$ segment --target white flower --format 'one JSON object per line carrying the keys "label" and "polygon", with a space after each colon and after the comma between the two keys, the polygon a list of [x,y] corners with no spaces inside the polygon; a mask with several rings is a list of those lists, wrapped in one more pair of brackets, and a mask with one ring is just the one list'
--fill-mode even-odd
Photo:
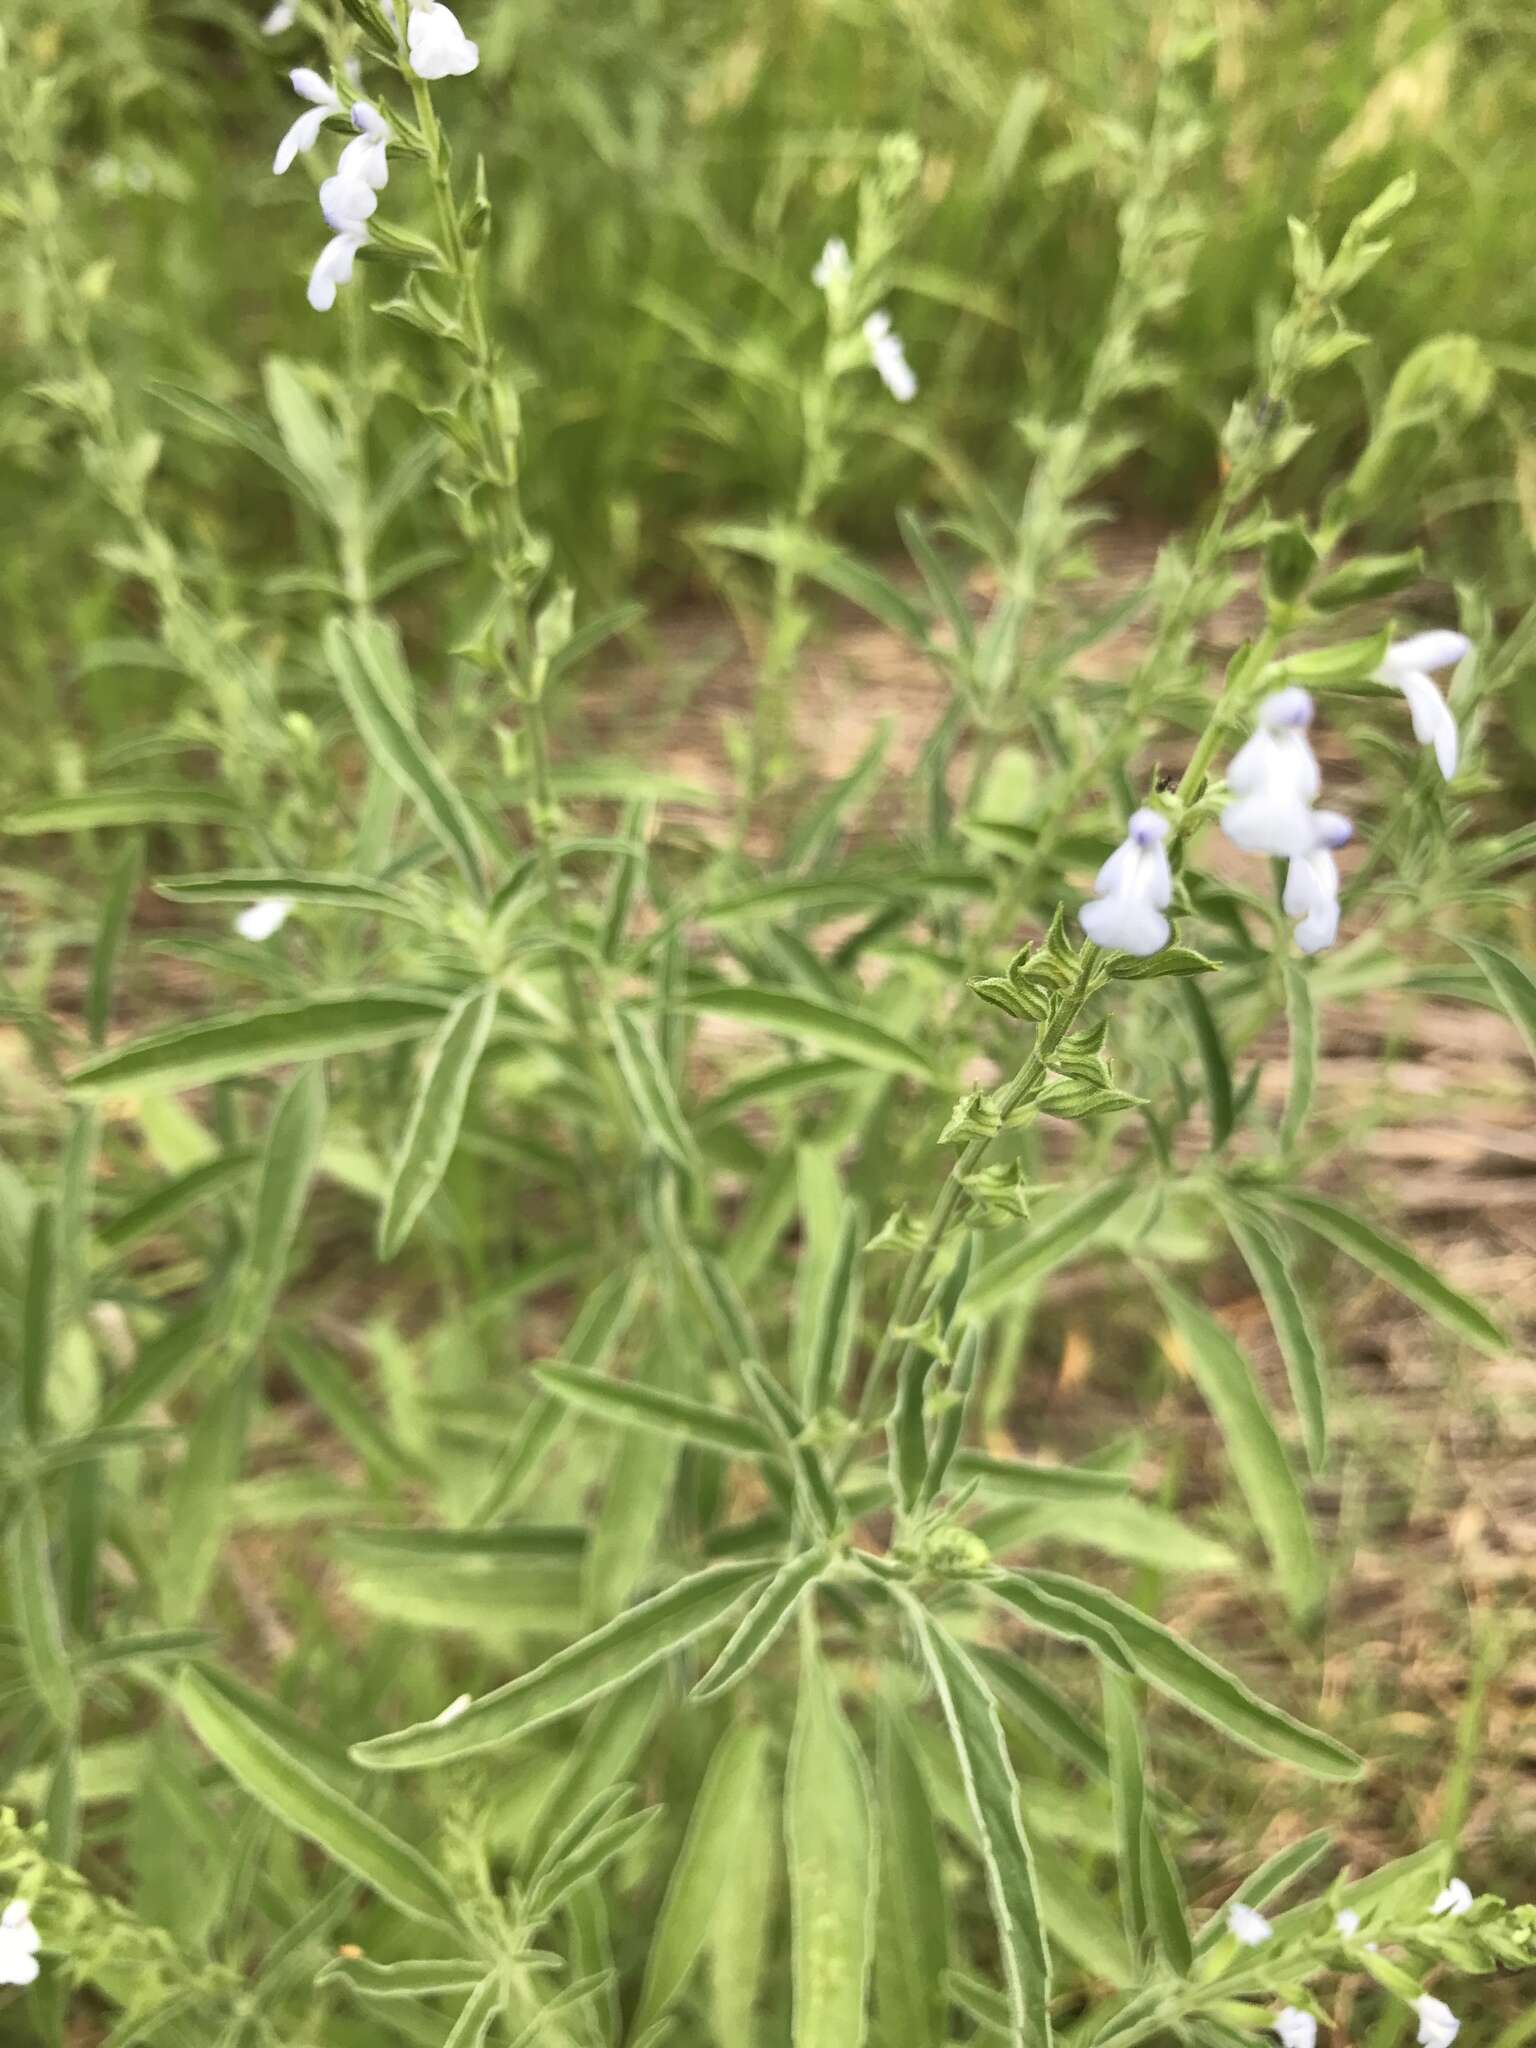
{"label": "white flower", "polygon": [[1298,920],[1295,939],[1302,951],[1311,955],[1332,945],[1337,935],[1339,916],[1339,874],[1333,851],[1348,842],[1353,830],[1349,820],[1336,812],[1321,809],[1310,814],[1314,839],[1309,851],[1291,858],[1283,892],[1283,907],[1287,916]]}
{"label": "white flower", "polygon": [[1413,2008],[1420,2022],[1417,2037],[1420,2048],[1449,2048],[1459,2033],[1460,2021],[1443,2002],[1426,1993],[1413,2000]]}
{"label": "white flower", "polygon": [[378,206],[377,194],[388,183],[387,149],[390,129],[368,102],[358,101],[352,109],[353,124],[361,131],[343,150],[336,173],[321,184],[318,201],[327,224],[338,234],[359,234]]}
{"label": "white flower", "polygon": [[1297,2008],[1288,2005],[1277,2014],[1273,2028],[1283,2048],[1316,2048],[1318,2024],[1314,2016]]}
{"label": "white flower", "polygon": [[841,237],[833,237],[826,242],[820,257],[811,274],[812,282],[823,291],[829,291],[833,286],[846,284],[852,274],[852,263],[846,242]]}
{"label": "white flower", "polygon": [[249,941],[261,942],[271,938],[282,928],[294,907],[293,900],[285,897],[271,897],[258,900],[239,913],[234,922],[234,929],[239,936]]}
{"label": "white flower", "polygon": [[296,7],[293,0],[278,0],[278,4],[273,6],[261,23],[261,34],[268,36],[276,36],[284,33],[293,26],[296,19]]}
{"label": "white flower", "polygon": [[357,252],[369,238],[366,227],[360,224],[338,232],[325,246],[312,269],[307,289],[308,302],[315,311],[330,311],[335,304],[338,288],[351,280]]}
{"label": "white flower", "polygon": [[1459,1917],[1469,1911],[1474,1903],[1474,1896],[1469,1886],[1459,1877],[1453,1877],[1435,1899],[1430,1909],[1431,1915],[1440,1916]]}
{"label": "white flower", "polygon": [[466,1692],[455,1699],[434,1718],[433,1725],[447,1725],[458,1719],[472,1705],[472,1696]]}
{"label": "white flower", "polygon": [[344,113],[341,100],[330,84],[315,71],[306,67],[297,67],[289,73],[294,91],[302,98],[311,102],[312,106],[295,120],[282,139],[275,154],[273,168],[277,175],[285,174],[300,153],[305,153],[315,145],[326,117]]}
{"label": "white flower", "polygon": [[891,395],[900,403],[908,403],[917,395],[918,385],[916,377],[907,361],[902,342],[892,329],[888,314],[883,310],[872,313],[865,322],[863,330],[875,369]]}
{"label": "white flower", "polygon": [[1229,1930],[1240,1944],[1246,1947],[1257,1947],[1270,1939],[1273,1931],[1270,1923],[1259,1911],[1240,1901],[1233,1901],[1227,1909],[1227,1922]]}
{"label": "white flower", "polygon": [[1412,636],[1389,649],[1374,679],[1401,690],[1409,704],[1415,737],[1422,745],[1432,745],[1444,779],[1450,780],[1456,772],[1459,754],[1459,739],[1456,722],[1433,679],[1433,671],[1458,664],[1470,650],[1471,641],[1459,632],[1441,629]]}
{"label": "white flower", "polygon": [[1130,819],[1126,838],[1100,868],[1093,884],[1095,899],[1082,906],[1078,920],[1090,939],[1099,945],[1140,956],[1154,954],[1169,942],[1170,924],[1164,913],[1172,897],[1172,877],[1164,842],[1169,828],[1166,820],[1151,809],[1139,808]]}
{"label": "white flower", "polygon": [[425,81],[463,75],[475,71],[479,61],[478,45],[466,37],[457,17],[441,0],[411,0],[407,25],[407,38],[411,64],[417,75]]}
{"label": "white flower", "polygon": [[39,1965],[36,1959],[41,1946],[40,1938],[32,1922],[29,1904],[19,1898],[10,1902],[0,1915],[0,1984],[22,1986],[31,1984],[39,1976]]}
{"label": "white flower", "polygon": [[1235,756],[1226,774],[1233,800],[1223,810],[1219,824],[1228,838],[1245,851],[1295,859],[1311,851],[1313,836],[1310,809],[1320,790],[1320,772],[1306,733],[1313,716],[1313,702],[1307,691],[1293,686],[1269,695],[1259,707],[1257,729]]}
{"label": "white flower", "polygon": [[1357,1934],[1361,1925],[1360,1915],[1351,1908],[1346,1907],[1339,1910],[1335,1918],[1335,1930],[1346,1938],[1350,1938]]}

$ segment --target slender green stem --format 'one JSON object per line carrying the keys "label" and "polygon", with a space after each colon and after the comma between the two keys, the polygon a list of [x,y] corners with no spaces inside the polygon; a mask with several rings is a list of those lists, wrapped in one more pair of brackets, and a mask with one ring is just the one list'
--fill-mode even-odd
{"label": "slender green stem", "polygon": [[[840,1483],[856,1458],[860,1436],[869,1428],[888,1374],[920,1299],[934,1258],[951,1224],[964,1193],[965,1181],[977,1170],[994,1139],[990,1135],[972,1138],[957,1156],[935,1200],[922,1238],[907,1263],[881,1339],[864,1382],[856,1412],[854,1431],[837,1467],[836,1478]],[[1048,1060],[1075,1023],[1090,993],[1099,950],[1090,942],[1084,945],[1077,981],[1060,1002],[1051,1020],[1039,1032],[1031,1053],[996,1102],[1002,1124],[1026,1102],[1045,1073]]]}

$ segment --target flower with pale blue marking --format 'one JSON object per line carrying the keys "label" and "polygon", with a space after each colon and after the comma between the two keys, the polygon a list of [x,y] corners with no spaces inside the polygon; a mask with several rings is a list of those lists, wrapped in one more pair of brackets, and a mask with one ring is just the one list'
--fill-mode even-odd
{"label": "flower with pale blue marking", "polygon": [[1338,933],[1340,876],[1334,852],[1350,840],[1353,829],[1349,820],[1337,812],[1318,810],[1310,813],[1314,841],[1307,852],[1291,857],[1282,898],[1284,914],[1298,921],[1294,935],[1301,951],[1312,955],[1333,945]]}
{"label": "flower with pale blue marking", "polygon": [[294,25],[296,18],[296,7],[293,0],[278,0],[261,22],[261,34],[268,36],[276,36],[284,33]]}
{"label": "flower with pale blue marking", "polygon": [[1374,678],[1401,691],[1408,701],[1414,734],[1421,745],[1432,746],[1443,777],[1448,781],[1455,775],[1459,757],[1459,735],[1455,719],[1434,680],[1434,672],[1458,664],[1471,649],[1471,640],[1455,630],[1439,629],[1412,636],[1390,647]]}
{"label": "flower with pale blue marking", "polygon": [[1221,812],[1220,825],[1225,835],[1244,851],[1297,859],[1311,852],[1313,841],[1311,810],[1321,788],[1320,770],[1308,738],[1314,707],[1308,691],[1291,686],[1269,695],[1259,706],[1256,729],[1231,762],[1226,779],[1232,799]]}
{"label": "flower with pale blue marking", "polygon": [[1145,957],[1167,945],[1171,927],[1165,913],[1172,899],[1172,874],[1164,842],[1169,829],[1166,818],[1143,806],[1130,817],[1125,840],[1101,866],[1093,884],[1094,899],[1083,905],[1078,920],[1090,939],[1102,947]]}

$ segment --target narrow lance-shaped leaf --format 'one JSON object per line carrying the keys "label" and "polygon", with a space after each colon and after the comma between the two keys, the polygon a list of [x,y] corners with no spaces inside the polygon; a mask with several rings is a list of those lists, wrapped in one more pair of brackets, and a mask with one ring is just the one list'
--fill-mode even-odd
{"label": "narrow lance-shaped leaf", "polygon": [[1220,1150],[1232,1132],[1235,1115],[1235,1103],[1230,1064],[1217,1022],[1203,992],[1193,979],[1183,978],[1178,981],[1178,991],[1189,1018],[1201,1064],[1211,1128],[1210,1145],[1213,1151]]}
{"label": "narrow lance-shaped leaf", "polygon": [[867,1991],[873,1952],[874,1836],[867,1767],[808,1628],[785,1787],[785,1834],[791,1903],[791,1971],[793,1991],[792,2048],[861,2048],[868,2030]]}
{"label": "narrow lance-shaped leaf", "polygon": [[613,1014],[613,1044],[617,1063],[638,1122],[645,1137],[685,1172],[694,1170],[699,1162],[697,1147],[672,1080],[648,1022],[622,1007]]}
{"label": "narrow lance-shaped leaf", "polygon": [[1522,1037],[1532,1059],[1536,1062],[1536,978],[1529,966],[1503,949],[1481,941],[1463,938],[1458,942],[1482,972],[1495,996]]}
{"label": "narrow lance-shaped leaf", "polygon": [[1293,1275],[1289,1246],[1268,1219],[1230,1202],[1222,1208],[1223,1219],[1260,1292],[1285,1361],[1312,1472],[1318,1473],[1326,1463],[1328,1439],[1328,1390],[1323,1345],[1306,1300]]}
{"label": "narrow lance-shaped leaf", "polygon": [[861,1301],[861,1256],[866,1224],[859,1203],[846,1201],[833,1253],[822,1282],[811,1327],[806,1369],[805,1409],[813,1418],[838,1398],[845,1382],[857,1333]]}
{"label": "narrow lance-shaped leaf", "polygon": [[18,1633],[26,1677],[54,1724],[72,1738],[78,1715],[78,1692],[65,1641],[44,1513],[37,1495],[30,1495],[13,1512],[5,1543],[12,1621]]}
{"label": "narrow lance-shaped leaf", "polygon": [[99,1094],[143,1088],[170,1092],[247,1074],[267,1066],[314,1060],[383,1046],[426,1034],[442,1021],[444,1006],[440,999],[416,994],[331,997],[269,1007],[213,1022],[174,1026],[82,1064],[68,1080],[75,1093]]}
{"label": "narrow lance-shaped leaf", "polygon": [[325,632],[326,654],[354,721],[370,752],[416,807],[424,821],[453,856],[472,894],[483,900],[484,883],[470,812],[454,786],[409,722],[406,709],[409,700],[399,650],[388,628],[378,621],[355,623],[333,618]]}
{"label": "narrow lance-shaped leaf", "polygon": [[47,1381],[55,1339],[58,1287],[54,1253],[54,1209],[52,1203],[40,1199],[34,1203],[28,1240],[26,1274],[22,1310],[20,1366],[20,1391],[23,1426],[34,1443],[44,1435],[46,1426]]}
{"label": "narrow lance-shaped leaf", "polygon": [[1359,1758],[1344,1745],[1262,1700],[1230,1672],[1127,1602],[1084,1581],[1053,1571],[999,1574],[986,1582],[987,1590],[1014,1606],[1013,1591],[1025,1587],[1077,1615],[1082,1623],[1110,1631],[1144,1678],[1247,1746],[1326,1779],[1352,1780],[1361,1768]]}
{"label": "narrow lance-shaped leaf", "polygon": [[939,1411],[933,1429],[930,1455],[919,1497],[921,1504],[936,1500],[942,1490],[962,1435],[981,1350],[981,1332],[974,1324],[963,1333],[939,1405]]}
{"label": "narrow lance-shaped leaf", "polygon": [[364,876],[345,872],[321,872],[272,869],[240,869],[158,879],[155,892],[171,901],[192,904],[248,903],[278,896],[300,904],[398,919],[420,925],[428,922],[426,913],[397,890]]}
{"label": "narrow lance-shaped leaf", "polygon": [[407,1123],[392,1164],[377,1237],[380,1258],[389,1259],[396,1254],[444,1177],[457,1143],[473,1078],[492,1030],[499,994],[494,984],[466,991],[450,1011],[428,1047]]}
{"label": "narrow lance-shaped leaf", "polygon": [[1312,1613],[1322,1596],[1323,1578],[1310,1521],[1291,1464],[1247,1362],[1223,1327],[1199,1304],[1159,1276],[1153,1282],[1202,1394],[1218,1423],[1236,1477],[1271,1558],[1283,1596],[1297,1615]]}
{"label": "narrow lance-shaped leaf", "polygon": [[1254,1197],[1279,1209],[1386,1281],[1457,1335],[1493,1354],[1507,1349],[1507,1336],[1481,1306],[1446,1282],[1408,1248],[1341,1206],[1304,1191],[1271,1187],[1254,1188]]}
{"label": "narrow lance-shaped leaf", "polygon": [[769,1730],[764,1723],[737,1722],[727,1729],[715,1749],[696,1798],[685,1835],[652,1936],[644,1983],[632,2025],[637,2033],[655,2021],[684,1990],[707,1941],[719,1896],[739,1878],[740,1828],[756,1801],[766,1764]]}
{"label": "narrow lance-shaped leaf", "polygon": [[502,2007],[502,1982],[499,1972],[493,1972],[482,1981],[465,2002],[445,2042],[444,2048],[482,2048],[488,2037],[491,2026]]}
{"label": "narrow lance-shaped leaf", "polygon": [[951,1916],[941,1855],[939,1826],[900,1715],[892,1708],[880,1713],[877,1747],[879,1865],[875,1983],[879,2037],[886,2048],[939,2048],[948,2040],[946,1976],[950,1965]]}
{"label": "narrow lance-shaped leaf", "polygon": [[1060,1206],[1039,1222],[1030,1222],[1018,1243],[999,1252],[979,1268],[967,1289],[959,1312],[968,1319],[984,1319],[999,1310],[1024,1286],[1085,1250],[1133,1191],[1134,1181],[1128,1176],[1101,1185]]}
{"label": "narrow lance-shaped leaf", "polygon": [[757,1419],[641,1382],[617,1380],[606,1374],[557,1363],[538,1366],[534,1376],[545,1389],[570,1406],[625,1428],[636,1428],[687,1441],[731,1455],[774,1456],[779,1448],[773,1432]]}
{"label": "narrow lance-shaped leaf", "polygon": [[90,975],[85,1008],[88,1035],[92,1046],[101,1047],[106,1037],[118,958],[132,912],[142,870],[143,842],[137,837],[125,847],[111,874],[92,952]]}
{"label": "narrow lance-shaped leaf", "polygon": [[1318,1060],[1318,1025],[1316,1005],[1310,978],[1295,963],[1288,963],[1285,976],[1290,1068],[1286,1104],[1280,1131],[1282,1148],[1288,1152],[1294,1147],[1305,1124],[1315,1090]]}
{"label": "narrow lance-shaped leaf", "polygon": [[1051,1972],[1032,1857],[1020,1814],[1019,1790],[992,1695],[965,1651],[915,1603],[908,1602],[908,1610],[945,1717],[980,1840],[1008,1997],[1012,2048],[1048,2048],[1052,2035],[1050,2016]]}
{"label": "narrow lance-shaped leaf", "polygon": [[804,1595],[827,1569],[831,1553],[824,1548],[812,1548],[793,1556],[781,1567],[745,1615],[714,1664],[694,1688],[691,1697],[696,1704],[719,1697],[740,1681],[772,1646],[797,1611]]}
{"label": "narrow lance-shaped leaf", "polygon": [[348,1799],[335,1783],[319,1778],[271,1726],[247,1714],[237,1696],[203,1672],[188,1669],[177,1682],[176,1701],[197,1736],[246,1790],[290,1827],[317,1843],[320,1848],[411,1917],[455,1922],[458,1916],[454,1894],[444,1878],[414,1849]]}
{"label": "narrow lance-shaped leaf", "polygon": [[[914,1510],[930,1465],[925,1402],[927,1384],[937,1362],[934,1352],[915,1336],[908,1339],[898,1360],[895,1393],[887,1425],[891,1474],[903,1510]],[[976,1234],[968,1232],[950,1269],[931,1290],[918,1326],[935,1334],[939,1343],[949,1345],[959,1304],[962,1300],[975,1256]]]}
{"label": "narrow lance-shaped leaf", "polygon": [[928,1061],[918,1049],[850,1007],[830,1005],[756,986],[724,984],[693,991],[682,999],[681,1007],[702,1011],[810,1043],[873,1070],[900,1073],[931,1081],[934,1077]]}
{"label": "narrow lance-shaped leaf", "polygon": [[450,1722],[430,1721],[356,1745],[351,1752],[356,1761],[371,1769],[391,1770],[443,1764],[514,1739],[611,1691],[719,1624],[768,1576],[763,1566],[756,1563],[716,1564],[629,1610],[547,1660],[543,1665],[477,1700]]}
{"label": "narrow lance-shaped leaf", "polygon": [[327,1100],[323,1066],[302,1068],[283,1093],[268,1128],[254,1194],[248,1244],[232,1288],[230,1318],[236,1343],[248,1354],[263,1334],[283,1282],[323,1140]]}

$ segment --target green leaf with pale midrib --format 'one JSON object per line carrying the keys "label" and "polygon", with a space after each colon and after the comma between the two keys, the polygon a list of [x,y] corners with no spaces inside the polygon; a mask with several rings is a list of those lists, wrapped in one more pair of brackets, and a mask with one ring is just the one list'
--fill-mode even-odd
{"label": "green leaf with pale midrib", "polygon": [[1360,1773],[1360,1759],[1344,1745],[1264,1701],[1226,1669],[1127,1602],[1084,1581],[1053,1572],[1036,1570],[999,1576],[986,1582],[988,1590],[1007,1601],[1011,1582],[1022,1583],[1060,1603],[1063,1608],[1111,1631],[1144,1678],[1250,1747],[1327,1779],[1350,1780]]}
{"label": "green leaf with pale midrib", "polygon": [[1508,1336],[1478,1304],[1455,1289],[1404,1246],[1341,1206],[1301,1190],[1256,1186],[1249,1190],[1253,1199],[1282,1210],[1408,1297],[1451,1331],[1492,1354],[1508,1348]]}
{"label": "green leaf with pale midrib", "polygon": [[797,996],[746,985],[723,983],[691,991],[680,999],[679,1006],[751,1025],[812,1043],[878,1071],[895,1072],[930,1081],[935,1078],[931,1065],[918,1049],[849,1007],[835,1007]]}
{"label": "green leaf with pale midrib", "polygon": [[415,1850],[310,1770],[265,1727],[246,1716],[235,1699],[204,1674],[190,1669],[182,1674],[176,1689],[177,1702],[198,1737],[248,1792],[290,1827],[314,1840],[322,1849],[412,1917],[454,1923],[459,1917],[453,1891],[435,1869]]}
{"label": "green leaf with pale midrib", "polygon": [[323,997],[261,1009],[237,1017],[180,1025],[158,1032],[81,1065],[67,1081],[74,1092],[96,1094],[138,1088],[176,1090],[243,1075],[266,1066],[377,1048],[425,1034],[443,1021],[445,999],[423,992]]}
{"label": "green leaf with pale midrib", "polygon": [[724,1621],[768,1573],[759,1562],[714,1565],[632,1609],[548,1659],[543,1665],[478,1700],[451,1722],[429,1721],[353,1746],[353,1759],[371,1770],[394,1770],[439,1765],[513,1740],[600,1697]]}

